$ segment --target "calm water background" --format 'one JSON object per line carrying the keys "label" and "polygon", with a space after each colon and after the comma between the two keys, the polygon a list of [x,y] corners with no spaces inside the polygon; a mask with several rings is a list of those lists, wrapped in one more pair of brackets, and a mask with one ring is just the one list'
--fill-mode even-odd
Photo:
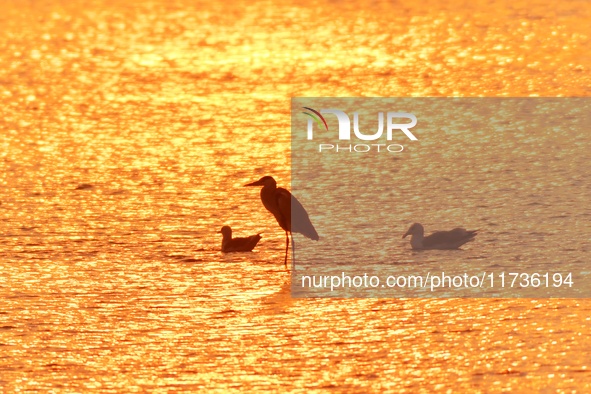
{"label": "calm water background", "polygon": [[[591,388],[591,303],[585,300],[484,299],[408,300],[387,299],[343,300],[290,298],[290,280],[282,265],[284,239],[273,218],[261,206],[257,191],[240,186],[269,173],[286,186],[290,180],[290,96],[591,96],[589,43],[591,7],[587,2],[478,2],[374,3],[360,11],[361,2],[236,2],[232,6],[190,1],[3,1],[0,19],[0,269],[0,385],[3,391],[118,392],[161,391],[241,391],[429,392],[436,391],[507,392],[588,392]],[[240,234],[265,233],[254,253],[221,255],[218,229],[228,223]],[[399,243],[396,253],[404,254],[406,244]],[[578,181],[589,179],[584,166]],[[589,243],[589,234],[581,234],[580,243]]]}

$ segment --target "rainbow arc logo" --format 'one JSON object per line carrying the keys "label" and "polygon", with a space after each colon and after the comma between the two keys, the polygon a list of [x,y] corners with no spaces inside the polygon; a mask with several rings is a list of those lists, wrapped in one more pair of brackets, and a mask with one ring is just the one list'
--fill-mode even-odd
{"label": "rainbow arc logo", "polygon": [[310,117],[320,126],[321,126],[321,120],[324,125],[325,128],[328,132],[328,126],[326,121],[324,117],[317,111],[311,108],[307,107],[301,107],[311,112],[301,112],[304,114]]}

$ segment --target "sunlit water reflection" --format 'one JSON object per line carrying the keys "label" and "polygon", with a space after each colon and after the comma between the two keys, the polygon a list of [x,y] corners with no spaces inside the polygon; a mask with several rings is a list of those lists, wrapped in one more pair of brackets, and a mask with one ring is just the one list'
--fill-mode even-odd
{"label": "sunlit water reflection", "polygon": [[[0,94],[2,98],[0,141],[0,383],[5,391],[147,391],[159,387],[174,390],[242,391],[331,389],[345,392],[390,391],[533,391],[556,388],[590,391],[590,303],[584,300],[302,300],[289,297],[289,278],[282,266],[284,237],[273,218],[262,208],[257,192],[240,186],[269,173],[286,186],[290,182],[289,96],[566,96],[589,95],[591,58],[588,52],[590,6],[580,2],[487,4],[482,2],[377,3],[360,11],[357,3],[243,2],[230,6],[199,2],[26,1],[6,1],[1,19]],[[264,233],[255,253],[221,255],[218,229],[226,223],[240,234]]]}

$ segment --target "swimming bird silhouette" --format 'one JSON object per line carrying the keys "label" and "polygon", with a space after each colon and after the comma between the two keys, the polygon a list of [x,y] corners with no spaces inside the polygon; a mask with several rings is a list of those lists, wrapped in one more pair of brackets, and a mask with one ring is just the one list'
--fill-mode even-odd
{"label": "swimming bird silhouette", "polygon": [[319,236],[309,218],[308,214],[300,202],[287,190],[283,188],[278,188],[275,179],[270,176],[265,176],[254,182],[243,186],[263,186],[260,193],[261,200],[266,209],[273,214],[280,226],[286,233],[285,267],[287,268],[287,258],[289,247],[289,235],[292,235],[292,249],[293,247],[293,232],[299,233],[313,240],[319,240]]}
{"label": "swimming bird silhouette", "polygon": [[419,223],[414,223],[404,235],[402,239],[411,234],[411,239],[410,241],[412,248],[416,250],[437,249],[445,250],[456,249],[468,242],[472,241],[477,234],[477,230],[472,230],[468,231],[463,228],[458,228],[448,231],[437,231],[426,237],[424,235],[424,227]]}
{"label": "swimming bird silhouette", "polygon": [[232,230],[230,226],[223,226],[219,232],[223,235],[221,251],[226,253],[231,252],[242,252],[251,251],[257,244],[260,240],[262,238],[260,234],[254,235],[247,237],[232,238]]}

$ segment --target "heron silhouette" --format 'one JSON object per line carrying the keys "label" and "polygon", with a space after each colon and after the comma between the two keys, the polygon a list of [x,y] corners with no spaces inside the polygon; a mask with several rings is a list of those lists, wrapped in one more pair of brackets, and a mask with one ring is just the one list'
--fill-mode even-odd
{"label": "heron silhouette", "polygon": [[265,208],[272,213],[280,226],[286,233],[285,267],[287,268],[287,258],[289,247],[289,237],[291,234],[292,240],[292,255],[295,251],[293,237],[293,232],[299,233],[313,240],[319,240],[319,236],[309,218],[308,214],[302,205],[288,190],[278,187],[274,178],[270,176],[265,176],[256,181],[243,186],[263,186],[260,193],[261,200]]}

